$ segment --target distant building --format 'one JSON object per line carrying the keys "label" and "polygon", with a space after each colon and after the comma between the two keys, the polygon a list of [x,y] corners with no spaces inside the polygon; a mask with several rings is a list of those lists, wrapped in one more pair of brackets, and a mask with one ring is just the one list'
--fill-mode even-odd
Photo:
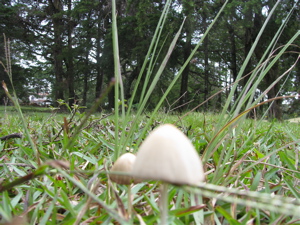
{"label": "distant building", "polygon": [[38,93],[37,96],[39,97],[36,97],[36,95],[30,95],[29,98],[29,103],[32,105],[46,106],[51,105],[51,100],[48,98],[49,94],[50,93]]}

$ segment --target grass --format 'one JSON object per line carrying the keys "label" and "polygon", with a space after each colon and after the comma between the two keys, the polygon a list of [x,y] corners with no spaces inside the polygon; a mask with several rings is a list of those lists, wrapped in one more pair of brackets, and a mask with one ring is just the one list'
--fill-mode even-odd
{"label": "grass", "polygon": [[[105,171],[111,167],[114,142],[114,116],[102,118],[101,114],[94,115],[77,137],[71,150],[63,150],[73,132],[72,127],[76,126],[81,116],[77,115],[71,123],[69,133],[61,132],[63,121],[49,114],[44,114],[42,119],[32,116],[25,116],[32,137],[38,149],[39,161],[35,156],[26,137],[22,139],[12,139],[2,143],[0,174],[3,181],[2,186],[22,177],[19,184],[13,186],[2,193],[1,199],[3,203],[0,207],[3,221],[10,220],[16,215],[26,215],[30,224],[72,224],[76,221],[87,221],[108,223],[116,220],[122,223],[128,223],[126,187],[121,185],[115,185],[109,182]],[[207,173],[207,183],[220,185],[243,199],[239,204],[228,202],[226,195],[217,194],[221,186],[212,186],[218,190],[211,191],[199,188],[192,188],[192,196],[199,194],[206,196],[202,201],[191,200],[190,187],[180,188],[173,185],[169,190],[170,222],[177,224],[189,224],[196,221],[193,213],[202,211],[203,204],[205,204],[202,221],[215,220],[222,224],[236,224],[231,221],[249,221],[255,218],[255,223],[268,224],[275,221],[280,221],[286,224],[298,218],[291,212],[280,213],[275,207],[269,209],[261,199],[262,194],[266,194],[297,199],[290,203],[286,203],[284,198],[277,199],[280,203],[299,208],[299,154],[298,145],[294,142],[300,139],[299,128],[297,124],[285,122],[262,122],[246,119],[241,126],[239,135],[234,142],[235,152],[228,157],[224,156],[222,163],[222,173],[220,177],[216,177],[222,150],[222,146],[217,150],[212,158],[205,165]],[[131,187],[133,196],[133,205],[135,213],[128,222],[135,224],[142,220],[147,224],[156,223],[159,217],[158,186],[156,182],[135,184]],[[211,114],[193,113],[178,122],[179,128],[188,136],[201,156],[214,135],[219,115]],[[2,113],[1,119],[2,129],[2,135],[21,131],[20,126],[21,122],[18,117]],[[160,113],[159,117],[150,125],[154,127],[163,123],[175,123],[179,116]],[[247,190],[258,194],[252,203],[247,203]],[[147,121],[146,115],[140,122],[137,137]],[[250,130],[255,130],[250,144],[248,138]],[[123,152],[136,146],[123,146]],[[222,199],[213,203],[213,198]],[[70,113],[67,119],[73,118]],[[239,199],[232,197],[232,201]]]}
{"label": "grass", "polygon": [[[112,19],[116,79],[114,89],[116,104],[115,109],[119,107],[119,98],[121,103],[120,108],[110,115],[94,114],[93,111],[101,101],[103,96],[99,99],[90,111],[80,113],[77,106],[67,106],[69,112],[65,114],[52,114],[23,111],[18,102],[14,102],[16,113],[7,109],[1,112],[1,135],[23,132],[23,139],[11,139],[1,142],[0,163],[1,182],[0,186],[1,200],[0,211],[2,224],[22,216],[31,224],[160,224],[160,210],[159,181],[152,181],[133,184],[129,187],[112,183],[108,178],[108,172],[114,161],[122,154],[128,151],[136,152],[148,133],[160,124],[173,123],[189,137],[202,159],[206,173],[206,182],[188,186],[169,186],[168,191],[169,224],[300,224],[299,155],[299,125],[294,123],[246,119],[247,113],[256,107],[260,100],[278,80],[265,90],[256,100],[252,94],[271,67],[279,60],[289,46],[300,35],[298,31],[285,46],[274,56],[272,52],[277,39],[284,29],[286,20],[275,36],[257,67],[250,76],[248,83],[240,93],[238,101],[232,105],[232,97],[239,84],[245,65],[240,71],[238,80],[233,84],[223,110],[220,114],[200,113],[190,111],[185,114],[171,115],[161,112],[160,106],[220,14],[222,9],[198,43],[189,58],[169,85],[157,106],[152,112],[145,112],[145,107],[164,69],[181,31],[181,27],[168,48],[168,50],[161,63],[157,61],[160,50],[156,49],[172,1],[167,1],[159,22],[132,96],[135,98],[138,85],[143,85],[136,112],[132,113],[133,100],[129,101],[126,109],[119,67],[117,22],[114,13]],[[6,45],[7,64],[2,63],[11,79],[12,75],[10,62],[9,45]],[[268,23],[267,19],[244,64],[249,60],[259,38]],[[13,101],[14,90],[9,90],[2,84],[6,93]],[[131,193],[132,211],[128,209],[128,192]],[[142,76],[146,76],[144,84],[138,84]],[[151,71],[157,71],[151,80]],[[284,73],[277,79],[284,79]],[[158,63],[160,68],[153,69]],[[112,6],[114,12],[115,1]],[[291,69],[297,64],[292,64]]]}

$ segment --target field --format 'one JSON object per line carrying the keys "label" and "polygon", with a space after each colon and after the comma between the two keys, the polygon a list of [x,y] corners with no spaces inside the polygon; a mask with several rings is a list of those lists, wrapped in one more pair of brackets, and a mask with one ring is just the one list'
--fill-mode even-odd
{"label": "field", "polygon": [[[162,35],[172,1],[167,1],[157,25],[137,78],[130,93],[129,99],[125,99],[125,91],[120,61],[116,9],[116,1],[112,1],[111,29],[114,66],[113,76],[99,97],[92,102],[92,106],[84,112],[75,104],[69,106],[66,102],[70,95],[62,95],[66,100],[56,99],[60,107],[64,107],[66,113],[60,113],[55,109],[20,107],[15,89],[7,87],[6,83],[2,81],[2,88],[15,107],[0,107],[0,201],[0,223],[5,224],[171,224],[185,225],[187,224],[230,225],[300,224],[300,191],[299,148],[300,136],[298,119],[290,121],[279,121],[271,118],[279,118],[280,105],[275,104],[285,99],[299,97],[282,94],[280,90],[271,91],[277,84],[281,89],[287,84],[285,76],[291,73],[295,73],[298,59],[294,62],[289,59],[283,58],[300,35],[298,31],[278,47],[277,42],[291,17],[292,11],[289,12],[276,33],[259,59],[251,60],[256,48],[260,48],[259,41],[275,9],[270,12],[241,64],[235,78],[228,83],[219,85],[217,90],[197,103],[193,110],[189,109],[181,113],[170,110],[171,106],[182,109],[187,105],[177,105],[183,96],[173,96],[184,72],[204,43],[205,38],[211,30],[227,4],[227,0],[198,40],[182,65],[165,84],[159,97],[151,101],[168,66],[169,59],[178,42],[181,33],[186,33],[183,22],[170,43]],[[159,143],[152,142],[148,150],[156,152],[154,159],[160,161],[147,171],[159,166],[160,170],[156,174],[168,172],[173,179],[163,178],[138,180],[139,171],[133,171],[132,167],[127,161],[123,169],[111,170],[124,153],[139,153],[156,128],[168,123],[175,125],[169,133],[178,135],[178,140],[169,134],[163,134],[164,140]],[[13,76],[9,43],[5,41],[5,62],[1,62],[13,88]],[[189,161],[198,162],[198,169],[189,173],[189,177],[198,177],[196,182],[176,182],[177,174],[182,174],[183,168],[193,168],[194,164]],[[196,112],[207,104],[217,100],[216,96],[222,96],[218,114]],[[95,113],[101,104],[105,103],[110,93],[114,94],[112,111]],[[279,68],[284,61],[292,64],[284,71],[278,74],[269,84],[265,83],[273,69]],[[194,157],[186,161],[182,160],[188,151],[194,151]],[[121,184],[112,177],[127,178],[127,184]],[[163,42],[168,51],[162,51],[158,44]],[[247,66],[251,61],[255,63],[249,72]],[[254,116],[255,119],[249,119],[249,115]],[[176,157],[179,150],[181,157]],[[138,156],[133,165],[137,164]],[[174,97],[172,101],[168,97]]]}
{"label": "field", "polygon": [[[168,220],[170,224],[299,224],[300,195],[299,184],[300,177],[299,166],[299,124],[287,122],[272,122],[248,119],[241,120],[221,129],[217,125],[221,115],[192,113],[183,118],[179,115],[157,114],[144,135],[143,130],[150,117],[146,114],[139,117],[138,122],[134,127],[135,115],[126,127],[116,127],[115,115],[103,114],[93,114],[83,123],[86,114],[73,111],[65,114],[49,113],[24,110],[24,121],[30,137],[24,130],[23,121],[12,108],[1,109],[1,136],[22,132],[24,138],[13,138],[1,141],[0,169],[1,179],[1,203],[0,210],[2,222],[23,217],[31,224],[152,224],[158,223],[160,216],[160,182],[151,181],[128,185],[115,184],[109,180],[107,173],[115,160],[115,145],[133,130],[132,138],[120,147],[119,155],[129,151],[134,153],[138,152],[138,143],[142,142],[151,130],[162,124],[169,123],[175,124],[189,138],[202,159],[206,177],[206,182],[195,186],[168,186]],[[118,130],[120,140],[116,141],[116,130]]]}

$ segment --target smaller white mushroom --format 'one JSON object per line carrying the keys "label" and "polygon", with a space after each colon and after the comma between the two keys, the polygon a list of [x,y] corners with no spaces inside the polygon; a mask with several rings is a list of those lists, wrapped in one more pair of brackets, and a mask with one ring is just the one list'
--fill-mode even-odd
{"label": "smaller white mushroom", "polygon": [[[134,154],[130,153],[125,153],[118,158],[112,167],[110,171],[112,172],[129,173],[131,172],[133,164],[134,164],[136,157]],[[128,185],[134,182],[132,176],[123,174],[113,174],[113,173],[109,175],[110,179],[114,182],[120,184]]]}

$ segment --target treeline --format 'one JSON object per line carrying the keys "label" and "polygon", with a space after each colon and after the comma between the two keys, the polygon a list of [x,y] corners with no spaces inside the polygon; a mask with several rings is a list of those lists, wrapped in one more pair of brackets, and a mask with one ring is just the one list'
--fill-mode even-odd
{"label": "treeline", "polygon": [[[100,95],[114,76],[111,17],[111,2],[104,0],[47,0],[32,1],[22,0],[0,0],[0,32],[10,39],[13,77],[18,96],[28,100],[30,94],[50,92],[53,100],[63,99],[71,105],[80,99],[80,104],[90,106]],[[277,1],[271,0],[257,0],[245,1],[231,0],[205,40],[183,72],[179,82],[174,87],[165,104],[166,110],[186,110],[196,106],[221,89],[235,82],[239,71],[268,15]],[[168,85],[189,56],[202,35],[213,20],[225,1],[221,0],[215,1],[173,0],[161,39],[158,45],[159,55],[153,56],[157,61],[157,67],[151,69],[154,74],[184,18],[185,22],[181,36],[164,72],[153,93],[147,109],[153,108]],[[126,99],[130,98],[133,87],[140,72],[158,21],[166,1],[130,0],[118,0],[117,5],[117,13],[121,69]],[[300,8],[297,0],[282,0],[270,20],[251,59],[244,70],[245,77],[239,84],[241,88],[247,83],[248,76],[266,51],[269,44],[290,11],[294,7],[291,17],[276,44],[277,48],[287,43],[300,27]],[[276,63],[261,82],[257,94],[262,93],[266,88],[272,86],[265,99],[269,99],[299,91],[299,65],[292,70],[287,79],[272,84],[278,77],[290,68],[299,55],[299,37],[283,58]],[[215,97],[213,101],[209,101],[198,109],[214,111],[221,109],[229,91],[225,90]],[[276,100],[272,106],[272,115],[278,118],[282,117],[282,100]],[[102,107],[113,108],[115,99],[112,91],[103,103]],[[4,38],[0,42],[0,60],[5,63]],[[0,79],[10,84],[5,71],[1,69]],[[1,105],[5,93],[1,92]],[[239,94],[237,90],[233,103]],[[274,47],[273,57],[277,53]]]}

